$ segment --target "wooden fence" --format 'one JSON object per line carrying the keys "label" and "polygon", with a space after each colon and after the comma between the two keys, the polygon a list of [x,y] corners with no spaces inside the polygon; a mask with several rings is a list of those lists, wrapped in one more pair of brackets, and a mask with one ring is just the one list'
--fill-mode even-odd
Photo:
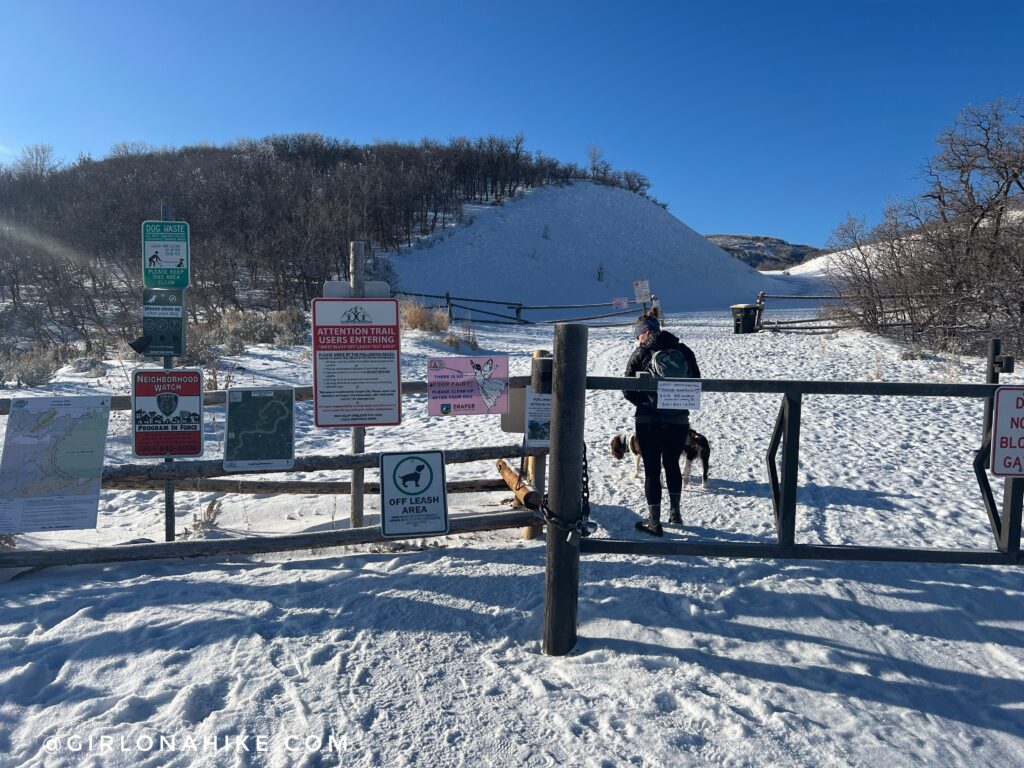
{"label": "wooden fence", "polygon": [[[572,324],[556,326],[553,364],[551,446],[547,519],[561,534],[548,536],[543,652],[550,655],[568,654],[576,644],[580,555],[614,554],[879,561],[1017,565],[1024,564],[1020,550],[1024,478],[1006,479],[1001,512],[996,508],[984,466],[992,433],[988,432],[973,462],[983,503],[994,535],[994,550],[966,550],[801,544],[795,541],[802,399],[806,395],[975,398],[991,402],[997,386],[993,383],[979,384],[760,380],[701,380],[702,391],[782,394],[782,401],[766,458],[777,537],[774,543],[739,543],[710,541],[646,540],[642,541],[584,537],[581,473],[586,394],[588,390],[624,390],[657,391],[657,381],[651,378],[586,377],[587,327]],[[781,473],[776,459],[781,445],[783,456]]]}

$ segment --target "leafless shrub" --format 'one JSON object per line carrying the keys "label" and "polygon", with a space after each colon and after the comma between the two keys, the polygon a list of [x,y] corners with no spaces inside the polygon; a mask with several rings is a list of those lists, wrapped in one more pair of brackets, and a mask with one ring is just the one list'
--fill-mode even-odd
{"label": "leafless shrub", "polygon": [[408,330],[420,330],[435,333],[443,333],[448,330],[449,322],[446,310],[439,307],[428,307],[414,300],[403,300],[398,303],[401,328]]}

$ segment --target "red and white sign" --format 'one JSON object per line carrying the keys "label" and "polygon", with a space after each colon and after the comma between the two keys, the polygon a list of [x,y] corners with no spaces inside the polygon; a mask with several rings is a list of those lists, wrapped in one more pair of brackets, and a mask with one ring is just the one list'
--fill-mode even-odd
{"label": "red and white sign", "polygon": [[1024,387],[1000,387],[996,390],[994,401],[992,444],[990,467],[993,475],[1008,477],[1024,477]]}
{"label": "red and white sign", "polygon": [[621,309],[627,309],[629,301],[627,297],[618,297],[613,299],[613,308],[618,310]]}
{"label": "red and white sign", "polygon": [[313,344],[315,423],[317,427],[383,426],[400,424],[401,420],[400,344],[398,318],[398,301],[393,299],[324,299],[313,300]]}
{"label": "red and white sign", "polygon": [[133,453],[136,457],[151,458],[196,457],[203,455],[203,375],[200,369],[179,369],[167,370],[149,368],[133,370],[132,404],[133,422]]}

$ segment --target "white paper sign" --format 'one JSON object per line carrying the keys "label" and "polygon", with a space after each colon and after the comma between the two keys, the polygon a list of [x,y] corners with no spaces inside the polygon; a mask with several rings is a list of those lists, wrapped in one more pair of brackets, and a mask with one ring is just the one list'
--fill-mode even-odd
{"label": "white paper sign", "polygon": [[994,401],[992,447],[990,466],[993,475],[1004,477],[1024,477],[1024,387],[1004,387],[996,389]]}
{"label": "white paper sign", "polygon": [[384,537],[398,537],[444,535],[449,529],[444,456],[442,451],[422,451],[406,453],[385,453],[380,456],[381,500],[381,530]]}
{"label": "white paper sign", "polygon": [[648,303],[651,299],[649,280],[645,279],[640,279],[633,282],[635,301],[638,303]]}
{"label": "white paper sign", "polygon": [[529,447],[550,447],[551,405],[552,395],[536,393],[527,388],[526,393],[525,424],[525,439],[524,446]]}
{"label": "white paper sign", "polygon": [[661,409],[684,410],[696,410],[700,408],[701,392],[701,383],[695,382],[662,379],[658,381],[657,398],[657,408]]}

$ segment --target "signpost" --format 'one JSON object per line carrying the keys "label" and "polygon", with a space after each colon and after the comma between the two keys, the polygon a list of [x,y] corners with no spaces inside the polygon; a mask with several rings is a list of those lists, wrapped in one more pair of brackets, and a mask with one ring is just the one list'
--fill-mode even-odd
{"label": "signpost", "polygon": [[313,299],[313,318],[314,410],[316,427],[349,427],[398,425],[401,421],[401,390],[399,349],[398,302],[393,299]]}
{"label": "signpost", "polygon": [[203,452],[203,377],[201,369],[134,369],[132,377],[133,455],[143,458],[199,457]]}
{"label": "signpost", "polygon": [[995,391],[991,451],[991,471],[993,475],[1003,477],[1024,477],[1024,387],[1014,386],[1002,386]]}
{"label": "signpost", "polygon": [[444,456],[441,451],[425,451],[412,453],[385,453],[380,456],[381,500],[381,530],[384,537],[443,535],[448,533],[449,527]]}
{"label": "signpost", "polygon": [[184,355],[185,325],[185,289],[176,289],[144,288],[142,313],[143,323],[143,335],[151,338],[143,353],[147,356],[160,357],[176,357]]}
{"label": "signpost", "polygon": [[142,263],[144,288],[171,288],[184,289],[190,286],[190,237],[189,226],[186,222],[176,221],[155,221],[149,220],[142,223]]}

